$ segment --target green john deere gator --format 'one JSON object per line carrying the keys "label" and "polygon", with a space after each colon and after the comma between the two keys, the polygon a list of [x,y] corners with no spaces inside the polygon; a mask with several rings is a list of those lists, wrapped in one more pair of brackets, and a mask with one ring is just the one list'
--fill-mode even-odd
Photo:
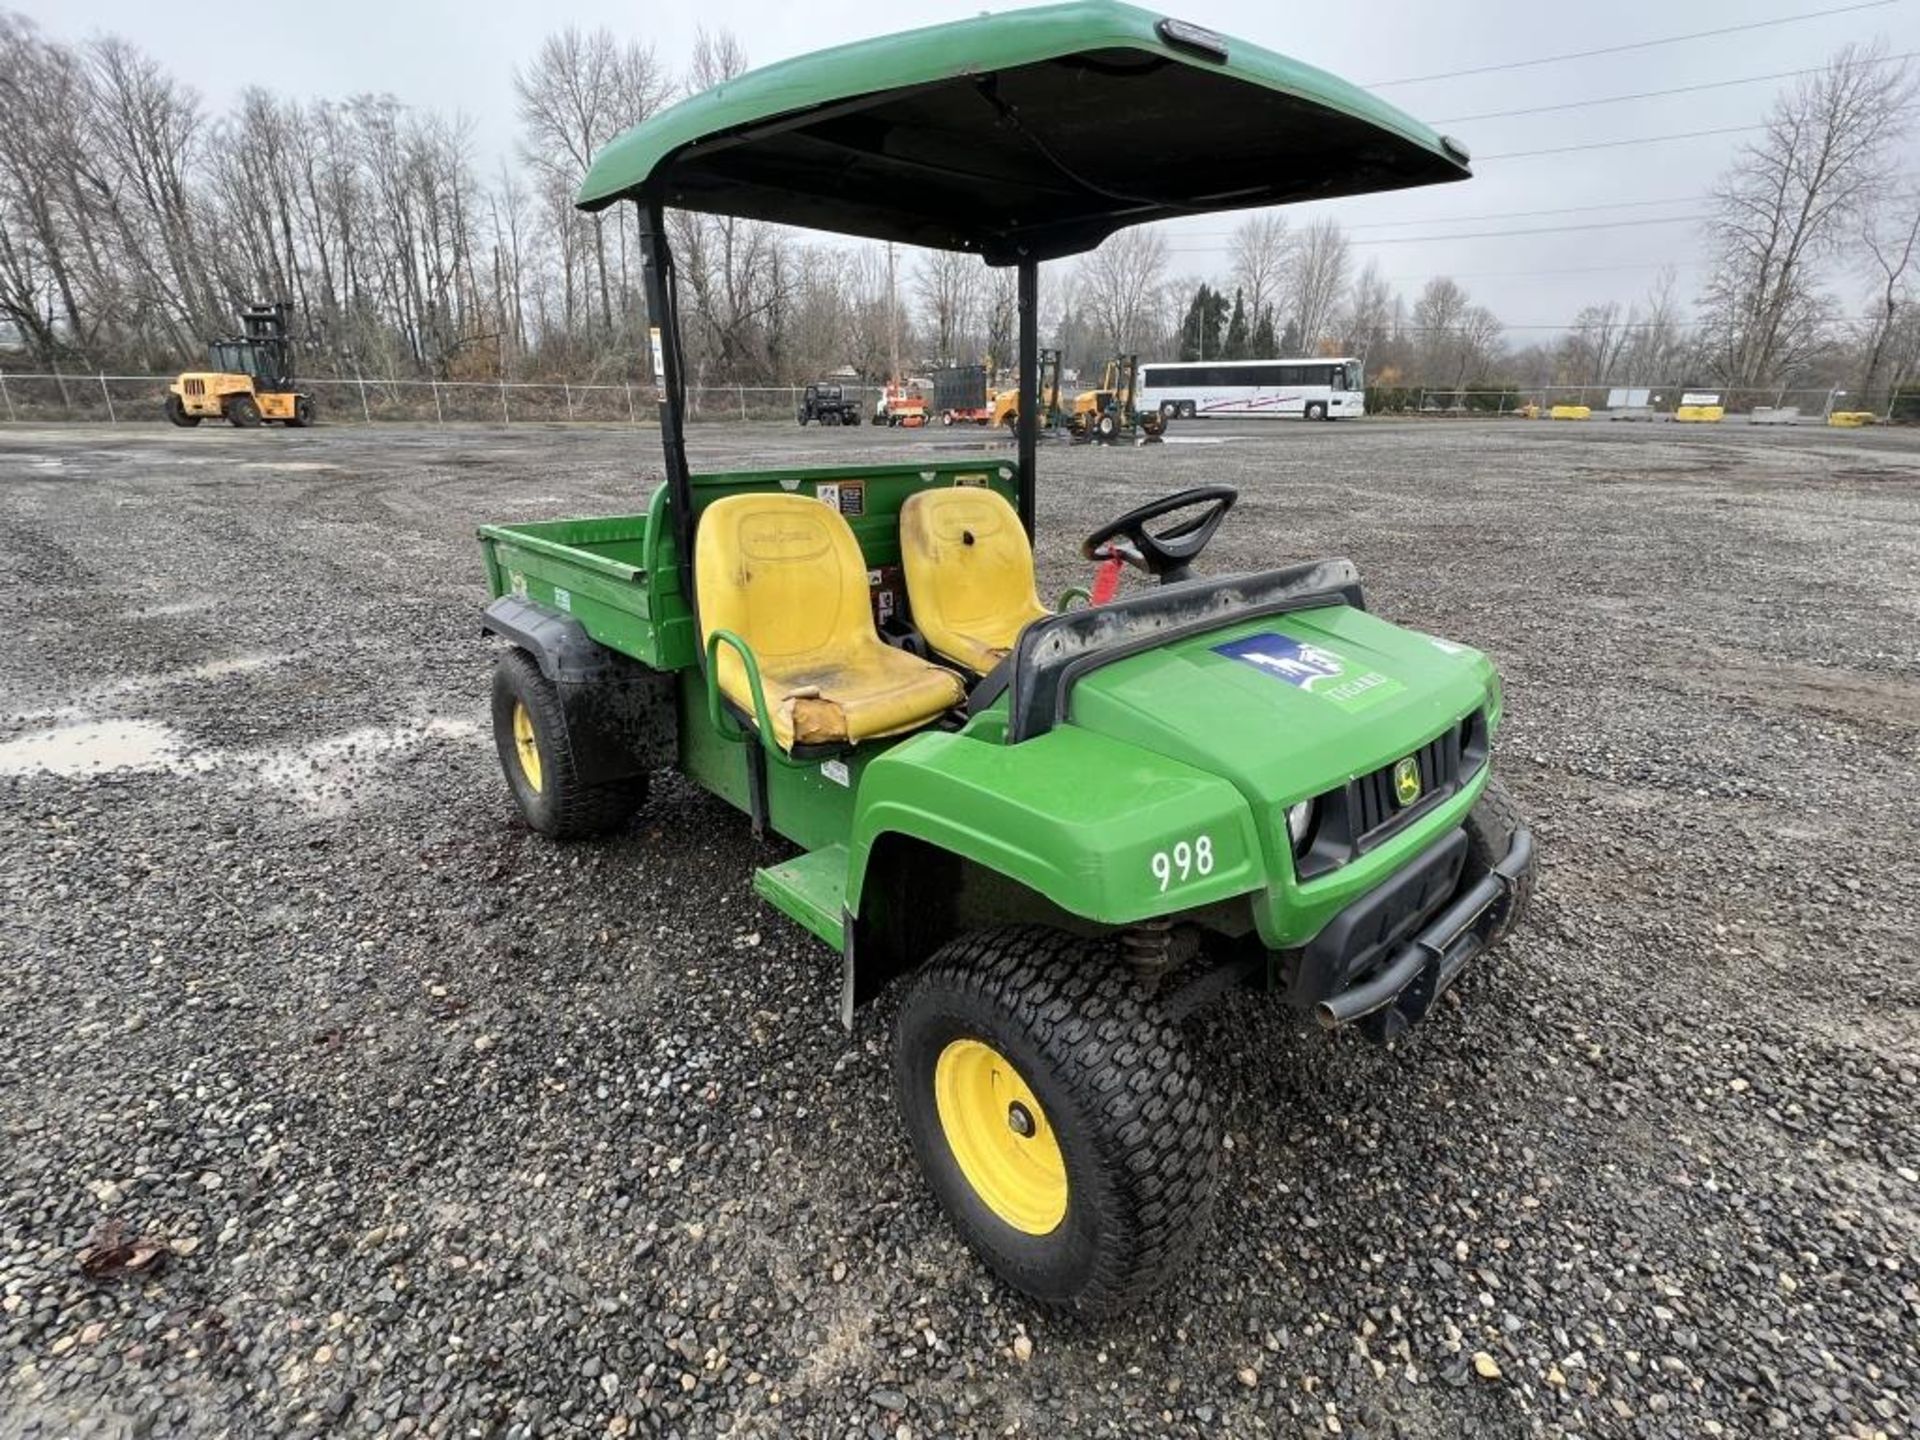
{"label": "green john deere gator", "polygon": [[[758,892],[842,957],[842,1019],[899,979],[895,1074],[904,1125],[930,1184],[963,1236],[1005,1281],[1045,1304],[1099,1311],[1148,1294],[1193,1245],[1214,1195],[1220,1134],[1180,1027],[1195,1007],[1255,988],[1276,991],[1326,1024],[1390,1038],[1427,1015],[1468,963],[1517,924],[1532,885],[1532,837],[1489,772],[1503,692],[1486,656],[1370,614],[1354,566],[1335,558],[1254,573],[1196,574],[1195,563],[1236,500],[1224,486],[1185,491],[1121,515],[1084,540],[1085,555],[1158,582],[1102,604],[1041,604],[1033,569],[1036,414],[1027,406],[1004,454],[752,472],[692,473],[685,452],[675,277],[663,212],[674,206],[965,252],[1017,270],[1020,394],[1037,393],[1036,271],[1141,221],[1455,181],[1470,175],[1465,149],[1335,77],[1242,42],[1116,3],[1069,2],[848,45],[748,73],[664,111],[607,147],[577,197],[591,211],[628,199],[642,211],[665,478],[641,515],[485,526],[480,532],[492,594],[483,628],[501,639],[492,714],[507,784],[532,828],[560,840],[617,830],[645,799],[649,771],[672,766],[795,847],[753,877]],[[1128,144],[1113,144],[1113,115],[1129,115]]]}

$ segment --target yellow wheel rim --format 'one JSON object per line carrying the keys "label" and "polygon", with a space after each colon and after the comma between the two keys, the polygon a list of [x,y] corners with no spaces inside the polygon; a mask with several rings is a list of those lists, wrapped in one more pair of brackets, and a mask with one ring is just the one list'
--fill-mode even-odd
{"label": "yellow wheel rim", "polygon": [[937,1111],[945,1139],[968,1184],[993,1213],[1015,1229],[1030,1235],[1046,1235],[1059,1226],[1067,1210],[1068,1184],[1064,1163],[1054,1131],[1032,1090],[1012,1064],[991,1046],[974,1039],[955,1039],[943,1049],[936,1062],[934,1084]]}
{"label": "yellow wheel rim", "polygon": [[512,717],[512,727],[518,763],[529,786],[537,793],[543,790],[543,769],[531,716],[523,703],[516,700]]}

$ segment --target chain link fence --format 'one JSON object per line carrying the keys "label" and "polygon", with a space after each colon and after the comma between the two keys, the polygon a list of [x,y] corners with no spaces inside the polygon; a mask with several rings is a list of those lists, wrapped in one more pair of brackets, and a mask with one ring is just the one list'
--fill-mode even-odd
{"label": "chain link fence", "polygon": [[[298,388],[314,397],[322,423],[372,424],[385,421],[509,425],[523,423],[652,423],[656,413],[653,387],[643,384],[410,380],[357,378],[301,379]],[[1838,388],[1714,390],[1675,384],[1650,386],[1438,387],[1371,386],[1367,395],[1368,414],[1468,418],[1550,415],[1554,407],[1590,407],[1592,419],[1670,420],[1686,395],[1715,394],[1728,422],[1822,424],[1831,412],[1867,408]],[[0,420],[22,423],[81,421],[127,424],[164,422],[165,395],[175,376],[0,372]],[[796,421],[804,387],[707,386],[689,387],[688,420],[696,422]],[[863,419],[871,416],[883,393],[879,386],[845,385],[842,393],[858,401]]]}
{"label": "chain link fence", "polygon": [[1823,424],[1832,412],[1867,408],[1841,387],[1721,389],[1703,385],[1635,385],[1584,386],[1368,387],[1367,413],[1461,418],[1550,416],[1555,407],[1590,409],[1590,419],[1669,420],[1691,396],[1696,404],[1720,406],[1728,423]]}
{"label": "chain link fence", "polygon": [[[358,378],[302,379],[297,388],[313,396],[321,423],[372,424],[385,421],[485,424],[578,422],[650,424],[657,414],[653,387],[643,384],[405,380]],[[24,423],[83,421],[117,424],[164,423],[166,395],[175,376],[22,373],[0,370],[0,420]],[[698,386],[688,389],[688,420],[695,422],[796,420],[804,387]],[[862,418],[870,417],[882,394],[880,387],[847,385],[842,393],[860,402]]]}

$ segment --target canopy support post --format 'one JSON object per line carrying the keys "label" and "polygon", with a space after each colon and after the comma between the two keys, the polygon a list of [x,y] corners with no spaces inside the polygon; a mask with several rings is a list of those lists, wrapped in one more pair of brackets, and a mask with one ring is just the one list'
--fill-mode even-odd
{"label": "canopy support post", "polygon": [[1037,315],[1038,261],[1023,257],[1017,267],[1018,354],[1017,451],[1019,485],[1018,514],[1030,543],[1036,532],[1036,445],[1039,411],[1046,400],[1039,393]]}
{"label": "canopy support post", "polygon": [[661,202],[651,199],[644,201],[645,230],[644,285],[649,322],[653,333],[653,353],[664,466],[677,548],[689,602],[693,603],[693,504],[683,429],[684,391],[673,262]]}

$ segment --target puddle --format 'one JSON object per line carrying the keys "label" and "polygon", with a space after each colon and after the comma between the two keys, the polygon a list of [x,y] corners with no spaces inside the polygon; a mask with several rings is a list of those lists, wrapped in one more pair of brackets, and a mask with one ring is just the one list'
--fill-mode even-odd
{"label": "puddle", "polygon": [[0,776],[45,773],[71,778],[92,776],[116,771],[165,770],[180,773],[211,768],[211,759],[186,759],[177,732],[158,722],[143,720],[104,720],[65,725],[0,743]]}
{"label": "puddle", "polygon": [[145,606],[135,605],[124,610],[116,617],[124,620],[156,618],[169,618],[201,613],[215,608],[216,600],[212,597],[200,597]]}
{"label": "puddle", "polygon": [[480,736],[482,727],[471,721],[434,717],[418,723],[387,728],[367,727],[304,746],[281,748],[249,760],[259,781],[309,807],[331,812],[347,807],[349,790],[368,778],[372,769],[389,757],[436,739],[470,740]]}
{"label": "puddle", "polygon": [[[482,727],[470,721],[437,717],[392,727],[367,727],[306,745],[251,751],[189,750],[176,730],[152,720],[76,720],[0,743],[0,777],[45,774],[68,778],[84,778],[115,772],[204,773],[218,768],[240,785],[259,785],[310,809],[333,813],[350,807],[352,792],[390,758],[436,740],[476,741],[482,737]],[[67,710],[63,718],[81,713]]]}

